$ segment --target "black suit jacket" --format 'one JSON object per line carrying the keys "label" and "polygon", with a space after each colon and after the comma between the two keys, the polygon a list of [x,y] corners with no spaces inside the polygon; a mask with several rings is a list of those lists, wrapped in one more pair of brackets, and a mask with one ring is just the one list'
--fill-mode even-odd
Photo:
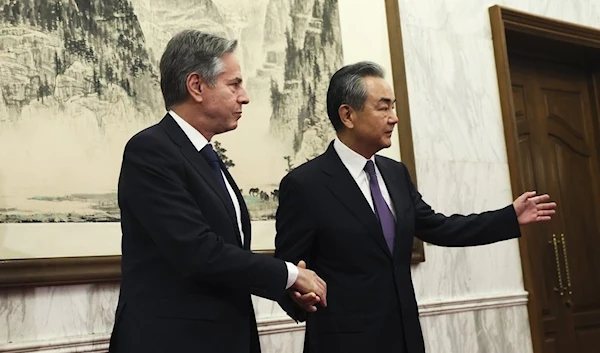
{"label": "black suit jacket", "polygon": [[122,353],[147,352],[260,352],[251,293],[277,301],[284,295],[287,278],[287,269],[283,261],[251,253],[249,249],[251,240],[250,219],[243,199],[236,185],[226,169],[222,166],[230,184],[235,191],[241,208],[244,237],[243,249],[233,206],[209,166],[174,120],[168,114],[160,123],[137,134],[128,142],[125,148],[118,189],[118,200],[121,211],[122,241],[122,281],[114,328],[109,351]]}
{"label": "black suit jacket", "polygon": [[277,216],[276,257],[297,263],[301,259],[328,283],[328,308],[318,307],[317,312],[306,315],[287,298],[279,302],[292,318],[306,321],[305,352],[316,353],[410,352],[421,353],[425,351],[411,275],[410,261],[414,235],[430,243],[445,246],[468,246],[486,244],[519,236],[520,232],[513,205],[500,210],[469,216],[453,215],[449,217],[436,213],[424,202],[412,183],[404,164],[376,155],[376,162],[388,189],[397,217],[397,226],[394,252],[389,252],[379,222],[359,188],[331,145],[324,154],[292,171],[281,181]]}

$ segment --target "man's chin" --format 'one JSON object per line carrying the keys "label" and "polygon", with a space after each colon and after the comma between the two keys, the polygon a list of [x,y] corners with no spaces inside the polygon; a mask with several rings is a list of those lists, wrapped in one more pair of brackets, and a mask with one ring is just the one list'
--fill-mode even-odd
{"label": "man's chin", "polygon": [[227,126],[223,126],[220,132],[218,133],[220,134],[235,130],[238,126],[238,124],[236,120],[235,122],[233,122]]}

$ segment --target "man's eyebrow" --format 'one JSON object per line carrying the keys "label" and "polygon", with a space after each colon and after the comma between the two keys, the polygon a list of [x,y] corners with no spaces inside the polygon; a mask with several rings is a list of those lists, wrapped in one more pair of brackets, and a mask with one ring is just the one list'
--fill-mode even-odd
{"label": "man's eyebrow", "polygon": [[378,104],[379,103],[394,104],[396,101],[396,99],[394,98],[383,97],[379,100]]}
{"label": "man's eyebrow", "polygon": [[234,83],[242,83],[243,81],[244,80],[240,77],[236,77],[229,79],[229,82]]}

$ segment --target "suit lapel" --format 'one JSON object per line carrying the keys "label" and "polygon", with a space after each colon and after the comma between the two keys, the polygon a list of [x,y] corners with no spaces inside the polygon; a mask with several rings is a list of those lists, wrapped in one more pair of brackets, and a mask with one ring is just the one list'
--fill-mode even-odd
{"label": "suit lapel", "polygon": [[398,178],[398,174],[393,171],[383,158],[376,156],[377,167],[381,173],[392,201],[395,213],[398,217],[405,208],[406,200],[407,195],[402,195],[401,187],[402,183]]}
{"label": "suit lapel", "polygon": [[327,182],[327,186],[338,200],[347,208],[350,213],[364,225],[369,235],[373,237],[376,242],[388,256],[392,257],[386,242],[379,222],[372,209],[346,167],[344,165],[335,151],[331,143],[324,155],[324,164],[322,169],[324,173],[330,176]]}
{"label": "suit lapel", "polygon": [[[243,248],[250,251],[251,233],[251,224],[248,210],[242,195],[241,194],[238,187],[233,178],[227,169],[226,166],[221,163],[221,167],[225,175],[237,198],[240,208],[241,216],[242,230],[244,234],[244,239]],[[241,236],[238,232],[238,239],[241,246]],[[236,230],[237,228],[237,222],[236,224]]]}
{"label": "suit lapel", "polygon": [[222,188],[208,163],[196,149],[189,139],[173,119],[168,113],[159,124],[163,127],[172,140],[180,147],[183,155],[190,163],[221,201],[226,209],[234,226],[238,240],[241,246],[241,240],[234,208],[227,191]]}

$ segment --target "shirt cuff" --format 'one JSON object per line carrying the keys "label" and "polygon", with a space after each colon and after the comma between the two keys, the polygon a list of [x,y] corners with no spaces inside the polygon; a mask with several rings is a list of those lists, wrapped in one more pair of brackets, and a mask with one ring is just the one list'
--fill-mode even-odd
{"label": "shirt cuff", "polygon": [[285,288],[286,290],[290,288],[296,281],[299,273],[298,268],[293,264],[289,262],[285,262],[287,267],[288,273],[287,283]]}

